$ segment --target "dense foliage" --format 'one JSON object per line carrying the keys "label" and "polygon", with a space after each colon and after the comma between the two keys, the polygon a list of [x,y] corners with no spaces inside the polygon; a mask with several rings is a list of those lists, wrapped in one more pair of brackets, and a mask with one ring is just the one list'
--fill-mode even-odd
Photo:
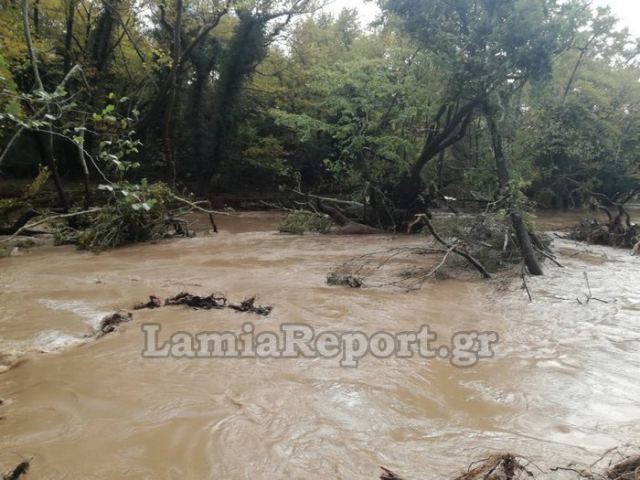
{"label": "dense foliage", "polygon": [[451,197],[494,203],[518,215],[529,197],[543,206],[577,206],[595,194],[615,199],[637,192],[640,151],[640,73],[638,44],[606,9],[593,9],[587,0],[459,0],[448,2],[425,0],[380,0],[381,16],[373,25],[362,26],[355,11],[345,10],[335,17],[321,12],[314,0],[158,0],[21,0],[0,0],[0,169],[5,176],[34,178],[41,164],[48,167],[62,207],[69,209],[68,183],[83,179],[88,196],[92,185],[148,178],[186,186],[203,196],[227,193],[273,192],[304,189],[347,196],[365,205],[364,222],[394,229],[402,218]]}

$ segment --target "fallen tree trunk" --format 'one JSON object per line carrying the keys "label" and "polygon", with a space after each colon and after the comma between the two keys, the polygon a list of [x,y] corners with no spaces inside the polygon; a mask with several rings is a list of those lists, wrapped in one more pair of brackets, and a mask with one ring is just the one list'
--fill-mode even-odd
{"label": "fallen tree trunk", "polygon": [[319,200],[317,203],[319,211],[326,214],[334,220],[340,227],[332,231],[332,233],[340,235],[371,235],[384,233],[384,231],[355,221],[350,219],[341,211],[336,207],[325,205]]}

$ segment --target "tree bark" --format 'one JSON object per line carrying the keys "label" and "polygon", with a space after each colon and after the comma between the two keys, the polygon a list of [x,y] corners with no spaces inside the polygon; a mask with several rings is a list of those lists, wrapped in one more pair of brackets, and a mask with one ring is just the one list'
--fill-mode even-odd
{"label": "tree bark", "polygon": [[[45,139],[42,135],[36,134],[43,161],[50,169],[61,204],[65,212],[69,210],[69,203],[64,190],[53,155],[53,135],[51,131]],[[23,0],[22,5],[22,16],[24,33],[28,51],[29,58],[33,71],[37,89],[44,92],[44,86],[39,71],[37,55],[33,44],[29,22],[29,5],[28,0]],[[47,104],[47,112],[49,108]]]}
{"label": "tree bark", "polygon": [[[530,274],[538,276],[544,274],[535,252],[528,230],[523,219],[519,208],[511,198],[510,201],[510,216],[524,261]],[[506,192],[509,188],[510,176],[506,155],[503,147],[503,140],[499,130],[494,116],[495,112],[485,107],[485,115],[491,138],[494,153],[499,184],[501,190]]]}
{"label": "tree bark", "polygon": [[443,104],[428,126],[428,132],[421,152],[407,176],[403,178],[396,188],[396,202],[398,207],[402,209],[410,209],[416,202],[424,187],[421,175],[427,164],[434,158],[449,147],[455,144],[465,136],[468,126],[473,117],[473,113],[480,102],[473,100],[461,106]]}
{"label": "tree bark", "polygon": [[173,34],[172,49],[172,59],[173,63],[170,75],[170,79],[169,96],[164,115],[163,140],[165,159],[170,170],[171,185],[175,186],[177,173],[174,155],[173,120],[176,100],[178,71],[180,70],[180,64],[182,51],[181,46],[181,29],[183,4],[182,0],[176,0],[176,16],[174,25],[172,29]]}
{"label": "tree bark", "polygon": [[65,74],[69,71],[72,65],[72,46],[74,22],[76,3],[77,0],[68,0],[68,7],[66,15],[65,28],[66,29],[64,43],[64,70]]}

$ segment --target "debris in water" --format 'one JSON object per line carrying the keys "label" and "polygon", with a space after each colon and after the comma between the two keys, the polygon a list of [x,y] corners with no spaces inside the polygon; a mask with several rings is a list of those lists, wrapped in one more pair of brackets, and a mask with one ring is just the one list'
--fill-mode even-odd
{"label": "debris in water", "polygon": [[636,480],[640,479],[640,455],[636,456],[630,457],[612,467],[607,473],[607,478],[611,480]]}
{"label": "debris in water", "polygon": [[16,480],[20,479],[24,475],[26,475],[30,467],[31,460],[27,460],[20,463],[17,467],[9,473],[2,477],[3,480]]}
{"label": "debris in water", "polygon": [[181,293],[162,302],[160,298],[156,296],[149,296],[149,302],[137,304],[134,308],[136,310],[149,308],[152,309],[159,308],[163,306],[184,305],[197,309],[203,309],[205,310],[229,308],[240,312],[253,313],[264,316],[269,315],[273,309],[273,305],[268,305],[264,306],[255,304],[256,296],[247,298],[239,304],[229,304],[226,297],[213,294],[206,296],[201,296],[195,295],[185,292]]}
{"label": "debris in water", "polygon": [[[534,474],[526,468],[532,464],[531,460],[508,453],[491,456],[484,460],[471,464],[465,473],[458,476],[453,480],[520,480],[536,478]],[[573,466],[549,468],[551,472],[572,472],[586,480],[640,480],[640,455],[629,456],[604,471],[596,472],[593,468],[612,452],[621,453],[615,448],[609,450],[596,462],[589,467],[583,468],[577,468]],[[399,476],[385,467],[380,467],[382,471],[379,480],[404,480]],[[549,477],[544,474],[544,478],[567,478],[565,477]]]}
{"label": "debris in water", "polygon": [[512,480],[523,479],[533,477],[533,474],[526,469],[522,464],[517,457],[511,454],[504,454],[489,457],[481,462],[478,466],[471,468],[465,473],[455,478],[455,480]]}
{"label": "debris in water", "polygon": [[97,330],[96,337],[99,338],[110,333],[114,332],[120,324],[128,322],[132,320],[133,316],[130,312],[123,311],[119,311],[103,318],[100,322],[99,326]]}
{"label": "debris in water", "polygon": [[383,472],[380,477],[380,480],[403,480],[403,479],[390,470],[386,468],[381,466],[380,468],[384,471]]}
{"label": "debris in water", "polygon": [[255,304],[256,297],[254,296],[241,302],[239,305],[235,304],[230,304],[228,308],[241,312],[249,312],[264,316],[268,316],[273,309],[273,305],[264,306]]}
{"label": "debris in water", "polygon": [[327,284],[334,286],[344,286],[352,288],[361,288],[363,285],[363,279],[357,276],[349,274],[342,274],[335,272],[331,272],[327,278]]}
{"label": "debris in water", "polygon": [[151,295],[150,297],[149,295],[149,301],[145,303],[140,303],[134,306],[134,310],[148,309],[152,309],[159,308],[163,306],[163,302],[159,297]]}
{"label": "debris in water", "polygon": [[165,305],[186,305],[196,309],[203,309],[207,310],[214,309],[224,309],[227,305],[227,299],[224,297],[217,297],[213,294],[205,297],[190,294],[190,293],[183,292],[173,297],[165,300]]}

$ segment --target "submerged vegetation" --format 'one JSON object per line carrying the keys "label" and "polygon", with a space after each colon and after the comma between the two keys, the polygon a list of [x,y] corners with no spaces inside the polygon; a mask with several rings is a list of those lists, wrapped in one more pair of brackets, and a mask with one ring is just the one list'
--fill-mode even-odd
{"label": "submerged vegetation", "polygon": [[284,217],[279,227],[280,232],[293,234],[314,233],[328,233],[333,223],[328,216],[313,212],[302,210],[290,212]]}

